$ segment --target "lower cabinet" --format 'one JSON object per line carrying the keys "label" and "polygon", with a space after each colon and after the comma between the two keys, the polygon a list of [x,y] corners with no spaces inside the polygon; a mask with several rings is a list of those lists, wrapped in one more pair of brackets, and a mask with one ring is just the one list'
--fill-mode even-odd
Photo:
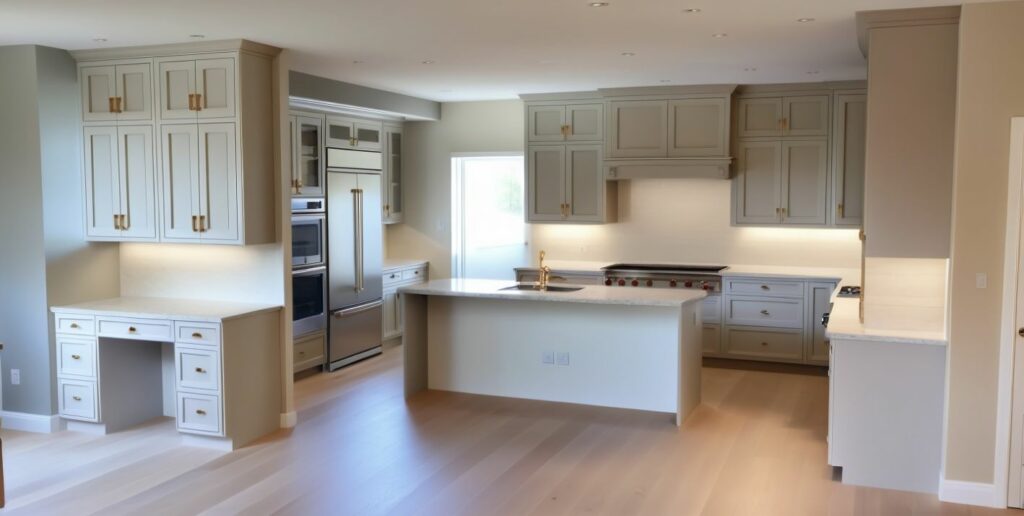
{"label": "lower cabinet", "polygon": [[323,365],[326,351],[326,333],[322,331],[313,333],[294,339],[293,344],[293,371],[298,372],[315,367]]}
{"label": "lower cabinet", "polygon": [[403,335],[404,321],[402,295],[399,291],[400,287],[428,282],[428,265],[424,262],[401,266],[384,269],[383,280],[384,287],[383,296],[382,339],[386,341],[399,338]]}

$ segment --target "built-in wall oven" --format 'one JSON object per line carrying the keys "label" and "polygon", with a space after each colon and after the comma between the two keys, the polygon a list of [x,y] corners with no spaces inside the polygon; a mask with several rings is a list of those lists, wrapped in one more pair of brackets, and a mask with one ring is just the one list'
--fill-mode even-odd
{"label": "built-in wall oven", "polygon": [[293,268],[324,266],[326,262],[326,216],[324,208],[325,202],[323,198],[313,198],[309,199],[292,199],[292,264]]}
{"label": "built-in wall oven", "polygon": [[325,266],[293,270],[293,335],[298,336],[325,330],[327,323],[327,301],[326,296],[327,270]]}
{"label": "built-in wall oven", "polygon": [[292,198],[292,260],[293,272],[292,291],[293,335],[297,337],[327,330],[327,295],[328,273],[326,264],[327,258],[325,201],[323,198]]}

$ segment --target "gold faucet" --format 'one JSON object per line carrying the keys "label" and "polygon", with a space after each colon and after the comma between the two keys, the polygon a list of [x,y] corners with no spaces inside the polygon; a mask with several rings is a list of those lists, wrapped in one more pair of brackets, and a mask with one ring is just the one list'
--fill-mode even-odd
{"label": "gold faucet", "polygon": [[539,276],[537,284],[537,290],[547,290],[549,282],[553,279],[565,280],[565,278],[558,276],[552,276],[550,267],[544,265],[544,261],[546,254],[542,249],[539,254]]}

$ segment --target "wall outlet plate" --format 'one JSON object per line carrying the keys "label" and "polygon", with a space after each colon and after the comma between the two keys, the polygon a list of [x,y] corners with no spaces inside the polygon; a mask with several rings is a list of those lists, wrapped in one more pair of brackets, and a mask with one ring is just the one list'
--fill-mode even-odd
{"label": "wall outlet plate", "polygon": [[557,355],[557,364],[561,366],[568,366],[570,363],[570,354],[567,352],[559,352]]}
{"label": "wall outlet plate", "polygon": [[13,385],[19,385],[20,383],[20,369],[11,369],[10,377],[12,386]]}
{"label": "wall outlet plate", "polygon": [[555,356],[554,352],[550,351],[546,351],[542,353],[542,364],[549,364],[553,365],[555,362]]}

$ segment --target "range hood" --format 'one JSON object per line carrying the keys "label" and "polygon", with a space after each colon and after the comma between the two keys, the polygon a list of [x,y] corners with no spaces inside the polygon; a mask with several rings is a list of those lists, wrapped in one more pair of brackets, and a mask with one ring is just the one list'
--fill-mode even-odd
{"label": "range hood", "polygon": [[706,158],[647,158],[625,159],[604,159],[606,180],[620,180],[666,178],[692,178],[729,179],[732,157],[710,157]]}

